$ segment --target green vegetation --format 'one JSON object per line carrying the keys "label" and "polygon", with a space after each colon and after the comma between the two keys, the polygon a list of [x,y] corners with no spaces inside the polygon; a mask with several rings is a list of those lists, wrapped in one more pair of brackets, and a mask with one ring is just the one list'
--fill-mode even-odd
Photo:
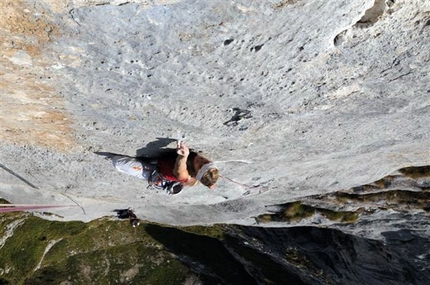
{"label": "green vegetation", "polygon": [[180,227],[179,229],[184,231],[187,232],[195,234],[200,235],[211,237],[219,240],[223,240],[224,238],[224,232],[225,226],[223,225],[215,224],[215,225],[204,227],[206,226],[196,226]]}
{"label": "green vegetation", "polygon": [[259,223],[278,222],[296,222],[311,217],[315,214],[318,213],[330,220],[339,222],[348,223],[354,222],[358,220],[360,211],[354,212],[350,212],[336,211],[328,209],[314,207],[307,205],[305,205],[300,202],[288,203],[281,206],[282,210],[276,213],[272,214],[265,214],[261,215],[256,218]]}
{"label": "green vegetation", "polygon": [[[318,206],[312,206],[304,204],[300,201],[278,205],[280,210],[274,213],[266,214],[256,217],[256,221],[260,223],[279,222],[286,222],[290,223],[300,221],[310,217],[317,213],[332,221],[344,223],[353,223],[357,221],[361,215],[368,215],[373,213],[378,210],[386,210],[390,209],[401,212],[409,212],[412,210],[422,210],[430,213],[430,166],[423,166],[419,167],[408,167],[397,170],[402,174],[388,175],[372,183],[354,187],[344,192],[340,191],[323,195],[316,195],[305,198],[306,203]],[[355,211],[338,211],[332,209],[343,209],[344,207]]]}
{"label": "green vegetation", "polygon": [[430,166],[422,166],[420,167],[408,167],[400,169],[399,172],[408,177],[416,179],[421,178],[430,177]]}
{"label": "green vegetation", "polygon": [[330,220],[335,221],[346,223],[352,223],[357,221],[359,217],[359,216],[358,212],[348,212],[334,211],[326,209],[319,209],[318,211],[325,217]]}
{"label": "green vegetation", "polygon": [[[181,284],[189,277],[194,275],[189,269],[165,250],[163,246],[147,234],[143,227],[133,229],[127,221],[101,219],[89,223],[77,222],[59,222],[44,220],[25,213],[5,213],[0,219],[3,237],[7,225],[21,219],[21,224],[15,228],[13,236],[6,240],[0,251],[0,271],[1,275],[0,284],[59,284],[65,281],[71,281],[76,284]],[[48,245],[52,246],[45,254]]]}
{"label": "green vegetation", "polygon": [[[44,220],[24,212],[11,212],[0,215],[0,284],[164,284],[173,284],[194,283],[200,281],[218,283],[228,279],[236,284],[250,284],[255,281],[249,273],[225,246],[235,251],[250,264],[258,264],[258,270],[264,273],[265,282],[276,284],[289,279],[293,284],[298,281],[289,273],[278,274],[282,269],[268,257],[252,248],[244,245],[243,241],[230,235],[234,226],[223,225],[182,227],[165,227],[161,225],[147,223],[137,228],[131,227],[128,221],[122,221],[104,218],[87,223],[79,222],[59,222]],[[430,212],[430,193],[427,180],[422,178],[429,177],[430,167],[414,167],[399,170],[407,179],[397,176],[387,176],[373,183],[353,188],[348,192],[340,192],[308,197],[304,203],[300,201],[278,205],[279,211],[257,216],[256,221],[261,223],[278,222],[292,223],[306,220],[317,214],[337,223],[355,223],[361,215],[367,215],[376,210],[392,209],[398,211],[422,210]],[[284,258],[296,268],[305,268],[315,276],[322,274],[311,263],[304,253],[293,247],[285,252]],[[392,190],[400,182],[408,186],[421,188],[422,191]],[[343,206],[356,211],[335,211]],[[192,273],[190,266],[199,272]],[[1,198],[0,203],[9,203]]]}
{"label": "green vegetation", "polygon": [[390,208],[399,211],[406,211],[412,209],[422,209],[428,212],[430,197],[430,191],[420,191],[398,190],[393,190],[389,191],[379,192],[374,193],[362,194],[355,194],[339,192],[335,193],[334,196],[339,205],[347,201],[358,205],[365,203],[375,205],[380,205],[377,207],[384,209]]}
{"label": "green vegetation", "polygon": [[299,221],[310,217],[315,214],[315,209],[309,206],[305,205],[300,202],[295,202],[293,203],[288,203],[281,206],[283,210],[279,211],[278,213],[261,215],[256,218],[257,221],[261,223],[265,223],[273,221],[276,222],[290,222]]}
{"label": "green vegetation", "polygon": [[114,246],[106,249],[77,254],[66,259],[37,271],[27,282],[31,284],[51,284],[53,280],[72,280],[77,284],[109,284],[113,283],[142,284],[179,284],[184,281],[189,272],[187,268],[178,261],[172,258],[170,254],[147,246],[139,242],[129,244]]}
{"label": "green vegetation", "polygon": [[300,202],[294,202],[286,207],[283,213],[284,215],[287,219],[289,221],[301,220],[310,217],[315,214],[315,209],[309,206],[305,205]]}

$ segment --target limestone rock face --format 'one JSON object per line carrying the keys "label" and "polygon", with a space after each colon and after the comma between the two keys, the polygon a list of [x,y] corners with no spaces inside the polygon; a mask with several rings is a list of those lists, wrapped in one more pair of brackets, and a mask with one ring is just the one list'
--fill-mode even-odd
{"label": "limestone rock face", "polygon": [[[319,202],[313,198],[373,183],[406,167],[429,165],[430,97],[430,2],[425,0],[369,1],[314,1],[308,0],[246,1],[78,1],[28,0],[0,2],[1,63],[0,78],[0,162],[3,169],[0,173],[0,196],[14,203],[29,204],[79,204],[83,210],[76,206],[52,211],[57,220],[89,220],[111,214],[113,209],[132,207],[141,219],[173,224],[255,223],[255,218],[268,213],[270,206],[302,201]],[[202,151],[218,163],[222,175],[250,187],[246,187],[221,178],[216,190],[208,190],[201,186],[185,189],[179,195],[170,196],[146,188],[146,183],[116,172],[110,163],[93,152],[104,151],[134,156],[148,153],[155,145],[182,137],[193,148]],[[404,223],[387,223],[387,231],[407,227]],[[410,212],[429,218],[422,205]],[[350,230],[364,236],[372,232],[358,228]],[[428,191],[428,186],[422,185],[417,191]],[[289,226],[285,221],[274,226]],[[377,217],[384,219],[384,210]]]}

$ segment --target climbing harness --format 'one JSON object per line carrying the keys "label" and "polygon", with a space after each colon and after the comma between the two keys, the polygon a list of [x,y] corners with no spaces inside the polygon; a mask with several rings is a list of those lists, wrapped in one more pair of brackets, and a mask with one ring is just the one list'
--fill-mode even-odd
{"label": "climbing harness", "polygon": [[149,178],[148,179],[148,188],[152,188],[154,189],[166,191],[167,193],[171,195],[179,193],[182,189],[183,187],[180,182],[176,181],[171,181],[166,179],[159,173],[158,168],[151,173]]}

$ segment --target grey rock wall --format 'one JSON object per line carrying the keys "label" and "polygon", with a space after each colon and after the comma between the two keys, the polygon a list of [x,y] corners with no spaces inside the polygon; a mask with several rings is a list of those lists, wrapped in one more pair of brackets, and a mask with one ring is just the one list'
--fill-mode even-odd
{"label": "grey rock wall", "polygon": [[[254,217],[265,213],[268,205],[292,202],[311,195],[321,195],[373,182],[403,167],[429,165],[430,86],[429,81],[430,3],[424,0],[402,1],[147,1],[138,2],[106,1],[28,1],[1,4],[1,98],[0,163],[33,184],[38,190],[6,171],[0,171],[0,196],[14,203],[73,204],[77,202],[85,209],[85,213],[78,207],[56,210],[51,218],[62,220],[90,220],[110,213],[115,208],[133,207],[139,218],[171,224],[254,223]],[[115,172],[111,164],[92,152],[105,151],[132,155],[159,138],[175,138],[183,136],[190,146],[203,151],[218,162],[223,175],[246,185],[260,185],[268,188],[252,188],[250,195],[242,196],[250,190],[224,179],[213,192],[200,187],[190,188],[173,197],[146,189],[146,183]]]}

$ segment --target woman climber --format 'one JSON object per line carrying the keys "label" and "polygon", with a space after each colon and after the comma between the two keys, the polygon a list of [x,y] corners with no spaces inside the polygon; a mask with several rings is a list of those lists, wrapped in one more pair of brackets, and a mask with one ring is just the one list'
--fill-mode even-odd
{"label": "woman climber", "polygon": [[157,188],[166,190],[171,194],[175,194],[180,192],[183,186],[193,186],[199,182],[213,190],[219,176],[219,171],[211,161],[197,153],[190,150],[184,142],[180,141],[177,146],[176,153],[168,153],[156,158],[141,158],[118,155],[112,157],[114,167],[119,171],[148,181],[149,185]]}

